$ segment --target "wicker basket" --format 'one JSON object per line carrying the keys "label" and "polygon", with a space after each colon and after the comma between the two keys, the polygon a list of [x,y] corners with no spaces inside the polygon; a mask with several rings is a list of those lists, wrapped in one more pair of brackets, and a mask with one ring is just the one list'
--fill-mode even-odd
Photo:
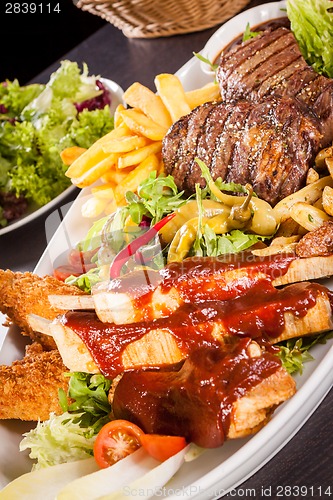
{"label": "wicker basket", "polygon": [[109,1],[103,0],[73,0],[77,7],[103,18],[118,28],[122,30],[125,36],[131,38],[154,38],[199,31],[218,25],[240,12],[251,0],[130,0]]}

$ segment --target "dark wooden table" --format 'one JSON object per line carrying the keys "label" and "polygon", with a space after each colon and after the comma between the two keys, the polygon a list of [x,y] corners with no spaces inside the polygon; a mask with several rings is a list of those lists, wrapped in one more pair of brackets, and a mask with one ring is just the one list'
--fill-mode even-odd
{"label": "dark wooden table", "polygon": [[[333,392],[331,391],[301,429],[276,456],[239,487],[223,498],[329,498],[327,487],[331,487],[330,495],[333,495],[332,472],[333,444],[331,416],[332,417]],[[173,73],[192,57],[193,53],[201,50],[217,27],[200,32],[166,38],[146,40],[142,39],[128,39],[116,28],[108,24],[102,28],[63,57],[80,63],[87,62],[91,74],[98,74],[116,81],[125,89],[136,80],[154,90],[154,76],[159,73]],[[45,228],[46,213],[33,222],[13,232],[0,236],[0,268],[32,272],[47,243]],[[60,61],[56,61],[33,80],[46,83],[51,72],[57,69]],[[288,487],[307,486],[308,495],[297,495],[295,488],[290,494]],[[79,191],[69,195],[65,202],[73,200]],[[253,1],[249,7],[265,2]],[[277,494],[280,486],[281,495]],[[267,495],[261,494],[263,489]]]}

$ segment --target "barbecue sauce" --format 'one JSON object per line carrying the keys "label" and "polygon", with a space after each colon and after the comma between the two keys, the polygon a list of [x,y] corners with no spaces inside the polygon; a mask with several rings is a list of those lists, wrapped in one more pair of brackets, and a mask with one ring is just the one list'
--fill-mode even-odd
{"label": "barbecue sauce", "polygon": [[[181,262],[173,262],[158,272],[154,271],[145,272],[141,270],[130,273],[110,282],[109,290],[115,293],[125,293],[129,294],[134,303],[135,309],[139,311],[145,308],[149,311],[149,304],[154,291],[158,285],[160,292],[166,294],[174,287],[184,302],[199,302],[208,300],[213,296],[220,300],[229,300],[237,297],[249,291],[255,283],[265,278],[273,280],[286,274],[290,265],[297,257],[294,253],[280,254],[262,257],[254,256],[250,250],[237,254],[230,254],[226,256],[210,257],[194,257],[188,258]],[[231,271],[239,271],[232,276]],[[144,319],[151,319],[147,315]]]}
{"label": "barbecue sauce", "polygon": [[[122,353],[131,342],[138,340],[153,329],[161,329],[170,333],[175,340],[185,358],[192,352],[202,347],[216,347],[221,345],[221,339],[227,335],[249,337],[256,340],[261,344],[280,336],[284,329],[285,323],[285,315],[288,311],[298,318],[304,317],[310,308],[314,306],[318,295],[322,289],[321,285],[306,282],[294,284],[282,289],[276,289],[269,280],[261,280],[253,285],[249,292],[232,300],[207,301],[196,303],[184,303],[172,315],[154,320],[122,325],[101,322],[93,312],[69,312],[61,317],[62,324],[69,327],[81,338],[104,375],[111,378],[124,371],[122,363]],[[197,286],[200,287],[200,279]]]}
{"label": "barbecue sauce", "polygon": [[140,426],[145,432],[170,435],[182,435],[189,441],[206,448],[216,447],[222,445],[228,434],[234,402],[274,373],[281,367],[280,360],[272,354],[266,352],[260,356],[250,357],[247,349],[251,341],[247,338],[225,347],[202,348],[194,351],[176,371],[161,372],[155,371],[137,371],[125,373],[116,387],[113,402],[113,412],[115,417],[129,420]]}

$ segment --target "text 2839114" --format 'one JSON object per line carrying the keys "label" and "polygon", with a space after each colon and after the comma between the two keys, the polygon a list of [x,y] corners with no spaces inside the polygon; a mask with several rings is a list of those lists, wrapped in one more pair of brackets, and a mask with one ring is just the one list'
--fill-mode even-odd
{"label": "text 2839114", "polygon": [[5,14],[13,15],[24,14],[61,14],[61,8],[60,3],[25,2],[21,3],[17,2],[5,2]]}

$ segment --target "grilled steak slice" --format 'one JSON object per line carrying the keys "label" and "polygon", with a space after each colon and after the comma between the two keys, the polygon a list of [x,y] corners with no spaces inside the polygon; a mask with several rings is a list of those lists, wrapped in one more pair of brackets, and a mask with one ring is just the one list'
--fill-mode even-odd
{"label": "grilled steak slice", "polygon": [[[287,97],[281,98],[270,97],[258,102],[253,102],[241,100],[229,103],[209,103],[204,108],[206,119],[193,127],[194,122],[200,115],[197,108],[174,124],[164,138],[162,152],[166,173],[173,175],[178,188],[189,194],[194,192],[195,184],[205,185],[195,161],[196,156],[204,161],[215,179],[219,177],[228,182],[251,183],[257,195],[274,205],[281,199],[302,187],[310,164],[319,150],[322,138],[319,121],[313,113],[296,99]],[[192,127],[190,141],[176,131],[189,129],[189,123]],[[194,133],[198,134],[195,141]],[[193,149],[189,150],[189,143]],[[208,114],[207,109],[212,110]]]}
{"label": "grilled steak slice", "polygon": [[323,134],[322,146],[325,147],[333,138],[333,80],[319,74],[306,62],[301,53],[297,42],[290,29],[282,27],[275,29],[270,28],[259,35],[235,47],[231,50],[221,55],[217,76],[223,100],[228,101],[245,99],[257,102],[268,96],[283,96],[296,97],[314,111],[320,120]]}

